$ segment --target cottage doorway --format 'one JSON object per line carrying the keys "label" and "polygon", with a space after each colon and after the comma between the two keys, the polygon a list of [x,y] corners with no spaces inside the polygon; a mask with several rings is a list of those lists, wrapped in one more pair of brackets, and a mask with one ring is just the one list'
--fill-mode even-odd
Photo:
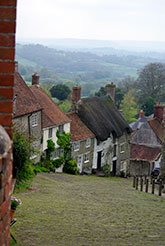
{"label": "cottage doorway", "polygon": [[97,152],[97,169],[100,170],[101,168],[101,159],[102,151],[98,151],[100,152]]}
{"label": "cottage doorway", "polygon": [[113,161],[113,166],[112,175],[115,176],[116,176],[116,161],[117,160]]}

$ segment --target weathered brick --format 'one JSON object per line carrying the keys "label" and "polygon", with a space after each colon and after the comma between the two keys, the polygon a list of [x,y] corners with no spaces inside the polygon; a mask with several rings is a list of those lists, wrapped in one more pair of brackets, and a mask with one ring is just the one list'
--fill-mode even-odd
{"label": "weathered brick", "polygon": [[17,0],[2,0],[4,1],[0,1],[0,6],[11,6],[15,7],[17,2]]}
{"label": "weathered brick", "polygon": [[16,9],[14,8],[4,8],[0,7],[0,19],[6,19],[15,20],[16,18]]}
{"label": "weathered brick", "polygon": [[9,99],[13,100],[13,88],[1,88],[0,86],[0,102],[2,100]]}
{"label": "weathered brick", "polygon": [[2,219],[5,215],[6,213],[7,215],[7,213],[10,208],[10,204],[11,202],[10,197],[8,200],[3,202],[0,208],[0,211],[1,213],[0,214]]}
{"label": "weathered brick", "polygon": [[12,22],[8,21],[0,21],[0,33],[15,33],[16,25],[16,24],[13,20]]}
{"label": "weathered brick", "polygon": [[11,139],[12,139],[13,135],[13,133],[12,128],[7,129],[9,128],[5,129]]}
{"label": "weathered brick", "polygon": [[15,45],[15,37],[12,35],[4,34],[0,34],[0,46],[5,47],[13,47],[14,49]]}
{"label": "weathered brick", "polygon": [[13,107],[13,102],[4,102],[0,101],[0,113],[12,113]]}
{"label": "weathered brick", "polygon": [[8,60],[13,60],[14,58],[15,53],[15,49],[13,48],[0,48],[0,59],[5,60],[5,59]]}
{"label": "weathered brick", "polygon": [[12,126],[12,115],[0,115],[0,125],[5,126]]}
{"label": "weathered brick", "polygon": [[0,85],[3,86],[13,86],[14,84],[14,75],[10,75],[0,74]]}
{"label": "weathered brick", "polygon": [[0,189],[0,203],[1,205],[4,201],[4,189]]}
{"label": "weathered brick", "polygon": [[7,62],[3,61],[5,62],[0,62],[0,71],[3,71],[3,73],[14,73],[15,69],[15,65],[14,62]]}
{"label": "weathered brick", "polygon": [[8,226],[10,223],[10,211],[8,211],[8,213],[4,216],[2,221],[3,225],[3,228],[9,227]]}

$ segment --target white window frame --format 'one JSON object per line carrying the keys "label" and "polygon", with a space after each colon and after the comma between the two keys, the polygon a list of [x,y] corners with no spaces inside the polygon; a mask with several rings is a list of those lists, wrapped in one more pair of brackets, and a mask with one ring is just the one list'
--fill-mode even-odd
{"label": "white window frame", "polygon": [[80,164],[81,166],[82,162],[82,155],[80,155],[77,157],[77,161],[78,165]]}
{"label": "white window frame", "polygon": [[53,136],[53,128],[49,128],[48,131],[48,137],[50,140]]}
{"label": "white window frame", "polygon": [[86,148],[89,148],[91,145],[91,139],[89,138],[87,139],[86,140],[86,146],[85,144]]}
{"label": "white window frame", "polygon": [[75,152],[78,151],[79,151],[80,147],[80,142],[76,142],[73,144],[73,148]]}
{"label": "white window frame", "polygon": [[85,153],[84,156],[84,163],[88,163],[89,161],[89,153]]}
{"label": "white window frame", "polygon": [[38,117],[37,113],[33,114],[32,115],[32,127],[34,127],[38,125]]}

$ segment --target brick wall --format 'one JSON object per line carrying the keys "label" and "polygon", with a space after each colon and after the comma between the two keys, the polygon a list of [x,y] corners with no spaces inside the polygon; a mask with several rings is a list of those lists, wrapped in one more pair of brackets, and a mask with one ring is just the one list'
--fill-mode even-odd
{"label": "brick wall", "polygon": [[0,192],[0,246],[9,246],[10,226],[10,201],[12,181],[12,160],[11,162],[12,154],[12,150],[9,144],[9,139],[5,142],[1,135],[6,138],[4,131],[4,129],[9,135],[12,139],[12,123],[13,101],[13,95],[14,73],[14,67],[15,45],[16,16],[16,0],[0,0],[0,124],[4,127],[0,129]]}

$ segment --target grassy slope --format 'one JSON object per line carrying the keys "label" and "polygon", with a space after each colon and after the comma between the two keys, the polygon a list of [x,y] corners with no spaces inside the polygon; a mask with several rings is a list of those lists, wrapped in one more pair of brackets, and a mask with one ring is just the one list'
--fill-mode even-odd
{"label": "grassy slope", "polygon": [[144,246],[152,246],[156,245],[163,246],[165,241],[165,199],[149,194],[141,193],[133,189],[131,180],[116,178],[100,178],[92,176],[74,176],[63,174],[40,174],[33,180],[33,191],[26,193],[16,195],[23,200],[23,204],[16,212],[17,223],[13,226],[12,230],[18,241],[18,246],[55,246],[72,246],[90,246],[94,245],[109,246],[116,246],[120,245],[125,246]]}

